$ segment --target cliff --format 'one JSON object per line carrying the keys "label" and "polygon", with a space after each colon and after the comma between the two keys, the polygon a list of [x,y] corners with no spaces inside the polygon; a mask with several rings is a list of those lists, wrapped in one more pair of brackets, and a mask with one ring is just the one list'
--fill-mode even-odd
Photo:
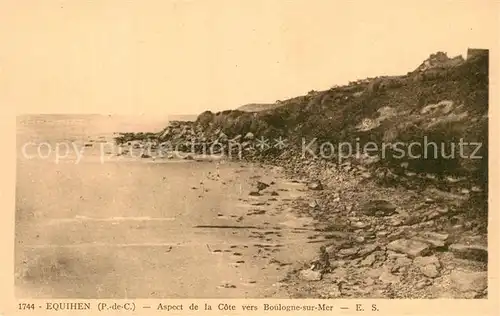
{"label": "cliff", "polygon": [[[286,138],[290,146],[288,150],[299,149],[305,139],[309,143],[315,138],[315,153],[321,152],[321,144],[327,142],[336,146],[341,143],[348,143],[361,148],[369,142],[379,145],[401,143],[408,155],[408,145],[415,141],[421,145],[411,147],[413,156],[428,154],[431,149],[436,156],[424,158],[412,158],[407,155],[398,159],[394,159],[396,147],[388,150],[383,158],[376,159],[375,167],[385,167],[397,172],[403,165],[407,172],[430,173],[442,178],[446,176],[467,177],[482,184],[487,180],[488,85],[488,54],[478,54],[465,60],[461,58],[449,58],[441,52],[432,55],[414,71],[402,76],[388,76],[359,80],[348,85],[334,88],[324,91],[312,91],[305,95],[282,101],[279,107],[257,112],[230,110],[214,113],[207,111],[198,116],[197,120],[182,127],[171,127],[170,136],[161,137],[162,141],[188,141],[192,138],[209,143],[218,142],[224,143],[232,139],[243,141],[245,135],[254,135],[253,141],[245,141],[246,158],[253,159],[258,156],[273,157],[280,153],[272,147],[264,153],[255,148],[255,138],[274,139],[280,137]],[[464,143],[481,143],[480,149],[473,145],[460,147],[460,139]],[[358,149],[350,159],[355,163],[356,158],[361,154]],[[483,159],[470,159],[473,153]],[[442,157],[441,152],[449,156],[453,154],[452,158]]]}

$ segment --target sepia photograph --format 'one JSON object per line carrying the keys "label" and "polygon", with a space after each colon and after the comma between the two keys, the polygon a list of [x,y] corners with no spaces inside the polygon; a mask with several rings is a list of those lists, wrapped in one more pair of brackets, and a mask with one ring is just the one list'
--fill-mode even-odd
{"label": "sepia photograph", "polygon": [[51,299],[488,299],[489,136],[491,40],[498,2],[492,1],[105,1],[46,1],[10,2],[11,13],[0,13],[10,22],[8,47],[2,55],[8,58],[1,71],[9,74],[5,99],[16,111],[14,290],[16,298]]}

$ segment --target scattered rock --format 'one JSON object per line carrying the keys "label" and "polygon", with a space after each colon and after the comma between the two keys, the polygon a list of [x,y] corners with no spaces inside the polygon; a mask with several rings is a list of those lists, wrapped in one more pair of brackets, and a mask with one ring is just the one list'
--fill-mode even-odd
{"label": "scattered rock", "polygon": [[228,283],[225,283],[221,285],[218,287],[225,288],[236,288],[236,286]]}
{"label": "scattered rock", "polygon": [[358,254],[358,249],[356,248],[349,248],[345,249],[338,250],[337,257],[342,258],[351,258]]}
{"label": "scattered rock", "polygon": [[436,239],[429,238],[415,237],[414,240],[420,241],[428,244],[432,247],[431,248],[441,249],[446,247],[446,243],[444,241]]}
{"label": "scattered rock", "polygon": [[449,208],[447,207],[442,207],[438,208],[435,210],[441,214],[445,214],[449,212]]}
{"label": "scattered rock", "polygon": [[244,140],[253,140],[255,137],[253,133],[249,132],[244,136]]}
{"label": "scattered rock", "polygon": [[319,203],[315,200],[314,200],[309,203],[309,207],[314,209],[318,209],[320,208]]}
{"label": "scattered rock", "polygon": [[370,268],[372,269],[368,269],[368,271],[366,273],[367,276],[371,278],[378,278],[382,275],[383,271],[383,269],[381,268]]}
{"label": "scattered rock", "polygon": [[422,273],[424,275],[430,278],[435,278],[439,276],[439,271],[435,264],[429,264],[428,265],[421,267],[420,270]]}
{"label": "scattered rock", "polygon": [[400,277],[391,273],[388,271],[383,271],[378,279],[384,283],[399,283],[400,281]]}
{"label": "scattered rock", "polygon": [[434,199],[427,197],[426,197],[424,201],[425,201],[426,204],[432,204],[436,201]]}
{"label": "scattered rock", "polygon": [[346,261],[342,260],[337,260],[333,261],[330,261],[330,266],[332,269],[336,269],[340,267],[343,267],[346,263]]}
{"label": "scattered rock", "polygon": [[391,250],[389,250],[385,253],[387,253],[387,256],[389,259],[396,260],[399,258],[407,258],[407,255],[403,253],[398,253]]}
{"label": "scattered rock", "polygon": [[376,259],[375,255],[371,254],[370,253],[360,264],[360,265],[365,267],[372,266]]}
{"label": "scattered rock", "polygon": [[362,222],[358,221],[351,224],[351,226],[355,228],[361,229],[369,227],[371,225],[368,223],[364,223]]}
{"label": "scattered rock", "polygon": [[336,269],[333,274],[333,279],[340,281],[346,279],[348,275],[348,271],[347,269],[343,267],[340,267]]}
{"label": "scattered rock", "polygon": [[433,265],[440,269],[441,265],[438,258],[435,256],[426,256],[424,257],[416,257],[413,262],[416,265],[420,267],[423,267],[429,265]]}
{"label": "scattered rock", "polygon": [[270,186],[269,184],[259,181],[257,183],[257,187],[258,191],[260,191],[264,190]]}
{"label": "scattered rock", "polygon": [[404,218],[403,223],[404,225],[411,226],[416,224],[420,222],[422,220],[417,216],[413,215],[409,215]]}
{"label": "scattered rock", "polygon": [[430,211],[425,217],[425,219],[429,221],[430,220],[432,220],[438,218],[443,213],[441,213],[437,210],[432,210],[434,211]]}
{"label": "scattered rock", "polygon": [[385,231],[379,231],[376,233],[376,237],[380,238],[385,237],[389,235],[389,232]]}
{"label": "scattered rock", "polygon": [[391,219],[391,220],[389,224],[394,227],[403,225],[403,220],[402,220],[398,218],[395,218]]}
{"label": "scattered rock", "polygon": [[306,270],[301,270],[299,276],[302,280],[307,281],[318,281],[322,279],[322,275],[321,272],[317,271],[314,271],[310,269],[304,269]]}
{"label": "scattered rock", "polygon": [[360,251],[359,249],[358,255],[361,257],[363,257],[370,254],[379,249],[379,246],[375,244],[367,244],[369,245],[365,245]]}
{"label": "scattered rock", "polygon": [[411,264],[412,262],[412,260],[406,257],[398,257],[395,262],[396,265],[399,266],[407,266]]}
{"label": "scattered rock", "polygon": [[314,180],[316,181],[313,181],[308,184],[308,188],[311,190],[323,190],[323,186],[321,182],[318,180]]}
{"label": "scattered rock", "polygon": [[372,200],[360,206],[360,212],[366,215],[375,216],[388,216],[394,214],[396,211],[396,206],[390,202],[385,200]]}
{"label": "scattered rock", "polygon": [[476,292],[480,292],[486,289],[488,285],[487,272],[476,272],[456,270],[451,272],[450,277],[452,283],[452,287],[462,292],[470,292],[468,291]]}
{"label": "scattered rock", "polygon": [[486,246],[478,245],[453,244],[449,246],[449,250],[451,251],[456,258],[474,260],[484,262],[488,262],[488,250]]}
{"label": "scattered rock", "polygon": [[355,238],[355,241],[358,243],[362,243],[366,240],[365,239],[363,236],[359,236]]}
{"label": "scattered rock", "polygon": [[251,196],[259,196],[263,195],[259,192],[253,191],[248,194]]}
{"label": "scattered rock", "polygon": [[392,242],[387,245],[387,249],[397,252],[406,254],[411,257],[416,257],[424,255],[429,252],[429,245],[420,241],[403,239],[399,239]]}
{"label": "scattered rock", "polygon": [[481,188],[477,186],[473,186],[471,189],[472,192],[478,193],[482,192],[482,189]]}
{"label": "scattered rock", "polygon": [[320,253],[318,259],[314,261],[311,270],[319,271],[323,272],[327,272],[331,269],[330,262],[329,254],[326,250],[326,247],[321,245],[320,249]]}
{"label": "scattered rock", "polygon": [[248,212],[247,215],[251,216],[252,215],[261,215],[266,213],[266,210],[252,210]]}
{"label": "scattered rock", "polygon": [[449,236],[450,235],[445,233],[427,232],[423,232],[419,234],[419,235],[424,238],[428,238],[436,240],[440,240],[445,242],[448,240]]}
{"label": "scattered rock", "polygon": [[332,284],[329,290],[330,290],[328,294],[328,298],[337,298],[341,296],[342,294],[340,290],[338,285],[334,284]]}

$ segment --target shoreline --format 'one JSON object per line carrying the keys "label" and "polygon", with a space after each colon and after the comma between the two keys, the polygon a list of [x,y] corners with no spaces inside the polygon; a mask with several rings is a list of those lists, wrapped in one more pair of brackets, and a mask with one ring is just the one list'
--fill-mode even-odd
{"label": "shoreline", "polygon": [[[293,152],[286,152],[280,158],[255,158],[243,161],[226,159],[220,160],[243,165],[277,168],[287,177],[306,186],[306,198],[293,201],[297,212],[313,220],[317,231],[332,233],[330,238],[341,238],[330,243],[319,240],[317,247],[313,236],[310,244],[315,250],[309,261],[295,264],[295,269],[288,274],[281,290],[290,298],[346,298],[351,297],[374,298],[426,298],[483,298],[487,297],[487,239],[485,223],[480,219],[473,219],[464,212],[464,205],[481,193],[462,186],[462,182],[448,183],[454,190],[441,190],[439,184],[425,182],[409,188],[401,178],[393,185],[381,185],[384,175],[367,175],[367,168],[361,165],[346,163],[341,165],[316,159],[303,159],[293,156]],[[318,262],[320,243],[326,244],[331,270],[319,271],[311,266]],[[471,286],[469,278],[480,287]]]}
{"label": "shoreline", "polygon": [[[303,196],[302,185],[291,183],[275,168],[263,168],[255,165],[226,163],[218,165],[189,161],[178,171],[152,163],[145,165],[132,161],[124,165],[89,163],[85,160],[82,165],[52,164],[46,161],[33,161],[22,164],[20,179],[28,179],[22,175],[28,174],[38,179],[41,173],[54,172],[53,181],[67,181],[66,188],[74,178],[85,183],[85,174],[101,175],[94,188],[85,186],[76,191],[80,197],[68,196],[71,200],[58,201],[52,210],[38,207],[30,212],[29,205],[18,199],[16,224],[16,283],[19,295],[27,296],[68,298],[73,296],[95,298],[91,285],[81,279],[89,270],[95,270],[96,277],[111,268],[117,271],[101,280],[95,279],[102,289],[99,298],[120,298],[124,292],[137,297],[183,297],[191,295],[201,296],[266,298],[278,294],[281,280],[297,260],[314,255],[315,249],[311,247],[302,247],[310,241],[306,236],[318,234],[301,216],[292,212],[294,196]],[[154,279],[136,284],[128,279],[128,269],[143,270],[148,279],[156,275]],[[40,194],[51,194],[34,184],[27,187],[20,182],[20,197],[29,197],[30,187]],[[267,182],[270,186],[259,195],[250,195],[256,180]],[[193,261],[197,266],[203,263],[212,270],[209,275],[193,266]],[[138,182],[142,184],[124,196],[118,193]],[[171,278],[170,287],[165,289],[158,281]],[[175,174],[186,177],[186,183],[174,181]],[[200,278],[198,286],[189,285],[193,276]],[[178,267],[178,273],[171,275],[172,267],[167,271],[161,271],[169,266]],[[149,286],[156,290],[153,294],[143,291]],[[75,285],[68,285],[66,278],[74,279]],[[49,284],[45,289],[39,288],[40,282]],[[189,208],[182,207],[183,200],[189,203]],[[113,209],[106,208],[107,203],[113,203]],[[211,290],[204,294],[203,287]],[[181,196],[187,191],[189,198]],[[75,202],[84,205],[77,208]],[[118,185],[109,186],[112,181]],[[124,281],[114,280],[122,277]]]}

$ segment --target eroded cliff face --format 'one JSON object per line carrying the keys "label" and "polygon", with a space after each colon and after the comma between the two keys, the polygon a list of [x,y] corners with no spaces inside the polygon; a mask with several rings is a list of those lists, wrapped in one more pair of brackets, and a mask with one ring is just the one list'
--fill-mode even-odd
{"label": "eroded cliff face", "polygon": [[464,62],[464,58],[460,55],[452,58],[449,58],[446,53],[442,52],[436,52],[438,53],[431,54],[428,59],[425,60],[414,72],[423,72],[427,71],[431,69],[444,69],[450,67],[456,66]]}
{"label": "eroded cliff face", "polygon": [[[201,114],[195,122],[175,122],[159,135],[161,141],[186,142],[227,143],[233,140],[243,145],[247,158],[264,157],[271,158],[284,153],[271,147],[265,153],[256,147],[258,138],[274,139],[282,137],[288,140],[287,152],[300,149],[305,139],[307,143],[316,140],[311,151],[320,152],[322,143],[328,142],[336,146],[342,143],[349,143],[362,149],[368,142],[378,144],[379,149],[386,144],[402,144],[407,156],[394,159],[397,148],[386,148],[384,157],[380,157],[372,166],[377,168],[382,167],[398,171],[403,166],[408,172],[431,173],[438,176],[465,176],[483,183],[487,180],[488,92],[488,54],[474,54],[465,61],[462,57],[448,58],[442,51],[432,55],[414,71],[402,76],[388,76],[359,80],[346,86],[337,87],[324,91],[311,91],[306,95],[279,102],[280,106],[273,109],[256,112],[231,110],[215,113],[208,111]],[[349,159],[355,163],[366,153],[355,152]],[[411,147],[412,157],[419,156],[422,158],[408,158],[408,147],[413,141],[421,145]],[[443,157],[442,153],[454,156],[450,158]],[[470,159],[472,155],[483,159]],[[430,150],[434,156],[428,157]],[[472,146],[464,144],[482,144]]]}

